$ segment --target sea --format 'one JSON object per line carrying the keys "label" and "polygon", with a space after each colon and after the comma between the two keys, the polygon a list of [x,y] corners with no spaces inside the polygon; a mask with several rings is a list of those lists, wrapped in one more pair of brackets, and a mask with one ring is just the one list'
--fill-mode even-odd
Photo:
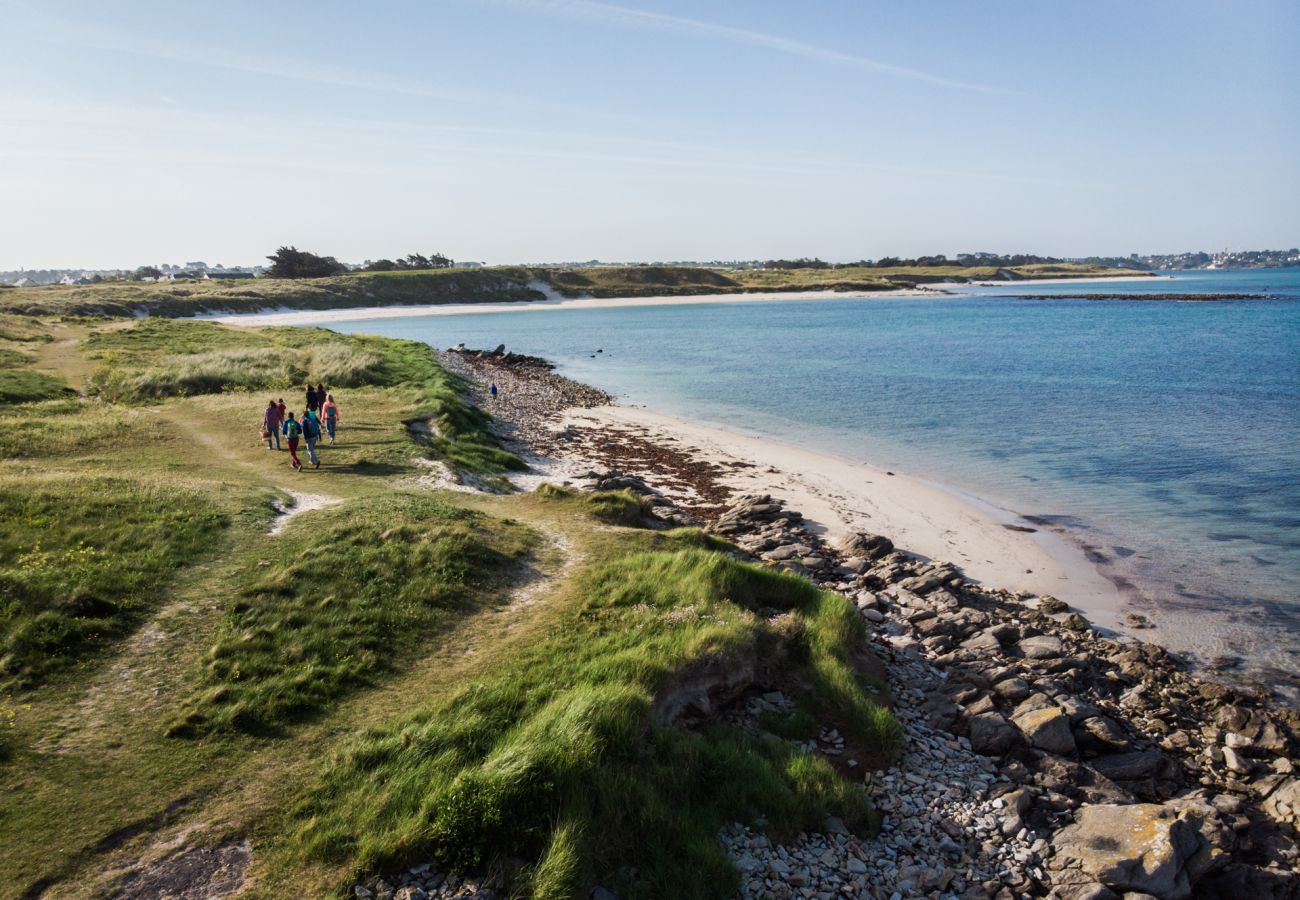
{"label": "sea", "polygon": [[[567,308],[330,323],[335,329],[420,339],[435,346],[506,347],[553,360],[561,373],[604,389],[628,403],[904,471],[973,495],[1069,535],[1126,596],[1128,606],[1156,624],[1146,637],[1159,642],[1162,628],[1182,635],[1182,650],[1197,663],[1240,657],[1242,675],[1300,695],[1300,269],[1202,270],[1136,281],[960,285],[939,296],[841,296],[817,301],[712,303],[621,308]],[[1140,300],[1144,294],[1253,294],[1245,300]]]}

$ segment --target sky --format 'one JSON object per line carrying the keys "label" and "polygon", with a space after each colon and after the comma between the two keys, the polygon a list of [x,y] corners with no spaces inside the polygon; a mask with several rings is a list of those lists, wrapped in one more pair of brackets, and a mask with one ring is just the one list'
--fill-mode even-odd
{"label": "sky", "polygon": [[284,243],[354,262],[418,251],[492,263],[588,260],[700,260],[816,256],[833,261],[967,251],[1030,252],[1059,256],[1293,247],[1300,238],[1300,3],[1279,2],[877,3],[854,0],[627,0],[629,5],[580,0],[331,0],[212,3],[0,1],[0,269],[131,266],[190,261],[249,266]]}

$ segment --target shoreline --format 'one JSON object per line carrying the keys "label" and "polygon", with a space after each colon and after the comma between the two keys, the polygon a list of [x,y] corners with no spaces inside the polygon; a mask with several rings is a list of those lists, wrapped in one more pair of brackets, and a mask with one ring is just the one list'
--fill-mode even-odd
{"label": "shoreline", "polygon": [[858,530],[884,534],[911,555],[924,560],[943,560],[957,565],[973,581],[1022,594],[1055,596],[1080,612],[1096,626],[1123,634],[1124,593],[1086,556],[1084,548],[1053,530],[1028,525],[1022,514],[957,487],[829,453],[796,446],[765,435],[753,435],[636,406],[610,405],[567,412],[562,427],[577,425],[602,429],[641,429],[653,442],[668,440],[704,462],[720,466],[730,472],[719,479],[735,492],[768,494],[803,512],[805,519],[833,543]]}
{"label": "shoreline", "polygon": [[634,297],[565,297],[546,287],[547,299],[485,302],[308,310],[281,308],[251,313],[225,313],[205,314],[193,317],[231,325],[301,325],[416,317],[473,314],[496,314],[537,310],[608,309],[659,306],[681,306],[742,303],[809,302],[833,299],[869,300],[880,298],[919,297],[935,298],[948,296],[947,292],[927,287],[874,291],[837,291],[833,290],[742,292],[719,294],[672,295]]}
{"label": "shoreline", "polygon": [[[742,877],[739,897],[884,896],[867,885],[909,884],[907,896],[950,896],[1083,898],[1223,896],[1292,897],[1300,875],[1300,851],[1292,836],[1300,823],[1300,780],[1293,760],[1300,741],[1300,712],[1276,705],[1270,687],[1224,684],[1204,678],[1155,643],[1113,637],[1068,607],[1059,584],[1033,591],[1007,590],[1016,575],[1066,578],[1079,573],[1011,570],[1046,566],[1051,532],[1005,528],[1026,517],[920,479],[635,407],[613,405],[610,395],[562,376],[541,358],[459,349],[437,352],[446,367],[465,377],[467,398],[493,416],[498,434],[537,468],[517,485],[561,482],[568,490],[627,491],[640,497],[641,527],[696,526],[729,542],[744,560],[796,574],[852,603],[864,636],[864,668],[887,683],[889,704],[903,732],[904,752],[885,770],[861,769],[851,744],[822,717],[815,737],[798,744],[862,785],[883,817],[880,834],[855,838],[832,819],[789,840],[764,834],[764,823],[725,825],[720,836]],[[738,697],[705,691],[728,723],[761,731],[764,716],[785,709],[787,695],[739,676]],[[1123,876],[1153,856],[1188,889]],[[1115,831],[1152,836],[1137,842],[1114,841]],[[759,609],[758,614],[777,622],[780,610]]]}

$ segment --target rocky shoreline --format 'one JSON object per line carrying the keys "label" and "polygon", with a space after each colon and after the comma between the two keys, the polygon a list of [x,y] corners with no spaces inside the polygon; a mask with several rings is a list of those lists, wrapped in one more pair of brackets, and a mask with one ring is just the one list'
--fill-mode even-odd
{"label": "rocky shoreline", "polygon": [[[715,464],[702,465],[683,451],[624,434],[615,437],[560,427],[564,409],[608,403],[605,394],[554,374],[546,362],[499,351],[448,351],[442,357],[502,424],[502,435],[531,456],[571,461],[576,483],[592,489],[630,488],[646,496],[657,517],[668,523],[699,522],[761,563],[797,572],[856,603],[888,680],[892,705],[906,735],[904,754],[883,770],[857,762],[830,725],[806,747],[864,785],[884,819],[878,835],[862,838],[831,819],[823,831],[777,846],[763,832],[764,822],[736,823],[720,835],[742,874],[741,896],[760,898],[1057,897],[1066,900],[1300,897],[1300,783],[1291,761],[1300,745],[1300,716],[1248,691],[1200,679],[1154,643],[1106,638],[1054,597],[1011,593],[969,581],[955,565],[912,557],[881,535],[855,533],[831,545],[796,512],[768,496],[729,496]],[[777,686],[753,682],[707,698],[741,725],[784,700]],[[378,893],[399,898],[485,896],[486,888],[431,883],[428,867],[406,873]],[[490,382],[503,388],[494,402],[483,393]]]}

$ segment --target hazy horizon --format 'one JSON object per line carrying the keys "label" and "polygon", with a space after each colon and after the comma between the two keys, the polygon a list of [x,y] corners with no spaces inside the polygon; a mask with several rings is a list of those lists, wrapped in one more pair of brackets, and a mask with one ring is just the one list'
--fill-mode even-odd
{"label": "hazy horizon", "polygon": [[231,5],[182,10],[151,0],[112,10],[80,0],[39,5],[0,0],[11,38],[0,61],[0,269],[111,268],[190,260],[253,266],[284,243],[354,262],[415,251],[483,261],[698,260],[817,256],[833,261],[983,250],[1067,256],[1291,248],[1300,234],[1300,174],[1293,162],[1300,124],[1292,94],[1300,69],[1290,44],[1300,29],[1300,9],[1287,3],[1022,6],[1013,17],[955,3],[920,10],[831,2],[796,10],[778,2],[615,5],[581,0],[447,0],[431,3]]}

